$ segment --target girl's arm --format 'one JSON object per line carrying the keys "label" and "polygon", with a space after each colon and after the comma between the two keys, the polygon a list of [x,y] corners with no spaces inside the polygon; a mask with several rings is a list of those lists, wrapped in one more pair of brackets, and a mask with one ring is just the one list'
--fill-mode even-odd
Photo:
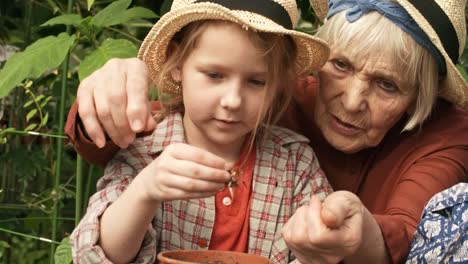
{"label": "girl's arm", "polygon": [[100,221],[101,227],[99,244],[106,254],[109,260],[115,263],[129,263],[136,257],[141,248],[144,237],[149,228],[151,228],[151,223],[160,205],[160,202],[149,199],[145,196],[143,182],[144,169],[128,187],[124,193],[113,203],[107,209],[103,214]]}
{"label": "girl's arm", "polygon": [[[130,186],[138,183],[130,184],[134,179],[138,169],[116,159],[110,162],[106,168],[104,176],[98,181],[97,188],[98,192],[93,195],[90,199],[87,212],[73,232],[70,238],[74,263],[113,263],[108,257],[107,252],[100,246],[101,240],[102,225],[101,220],[106,211],[115,204]],[[147,263],[154,262],[156,257],[156,232],[150,224],[145,226],[145,231],[144,240],[142,237],[136,244],[139,250],[138,256],[133,255],[133,260],[143,263]],[[128,211],[111,220],[116,224],[123,223],[120,219],[124,216],[131,216]],[[125,237],[117,242],[124,243],[128,240]],[[116,155],[118,159],[120,154],[127,152],[123,151]],[[148,162],[151,162],[151,158],[147,157]],[[113,232],[117,233],[118,228]]]}

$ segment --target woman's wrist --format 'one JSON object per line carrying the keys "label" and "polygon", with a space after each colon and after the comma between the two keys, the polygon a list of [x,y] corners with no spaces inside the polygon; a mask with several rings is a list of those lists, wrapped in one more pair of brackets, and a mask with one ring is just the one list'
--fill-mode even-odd
{"label": "woman's wrist", "polygon": [[363,228],[362,239],[361,244],[355,254],[345,258],[345,263],[390,263],[390,259],[381,230],[377,222],[372,215],[364,205],[362,205],[363,224]]}

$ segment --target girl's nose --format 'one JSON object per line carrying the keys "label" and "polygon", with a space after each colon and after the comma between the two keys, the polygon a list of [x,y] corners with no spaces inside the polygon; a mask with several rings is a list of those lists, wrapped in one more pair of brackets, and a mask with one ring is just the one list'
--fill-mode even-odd
{"label": "girl's nose", "polygon": [[238,109],[241,105],[242,101],[242,96],[241,92],[242,90],[242,86],[241,82],[236,81],[232,81],[234,82],[227,84],[223,94],[220,102],[221,106],[230,110],[234,110]]}

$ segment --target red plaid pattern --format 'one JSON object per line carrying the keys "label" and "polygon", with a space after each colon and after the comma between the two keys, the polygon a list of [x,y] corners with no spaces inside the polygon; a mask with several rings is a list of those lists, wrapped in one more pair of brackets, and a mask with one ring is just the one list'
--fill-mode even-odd
{"label": "red plaid pattern", "polygon": [[[289,250],[280,233],[281,229],[298,207],[308,203],[311,193],[317,195],[322,199],[331,192],[331,188],[319,166],[317,158],[308,144],[308,139],[289,130],[278,127],[271,127],[257,146],[257,153],[252,186],[252,202],[250,214],[248,253],[269,257],[273,263],[288,263],[294,261],[294,257]],[[110,263],[102,249],[98,246],[100,217],[107,207],[121,195],[134,177],[171,143],[185,142],[182,118],[181,114],[172,114],[162,121],[152,135],[138,139],[125,150],[121,150],[107,166],[104,175],[97,183],[98,192],[91,197],[86,214],[74,231],[71,236],[74,263]],[[136,263],[154,263],[158,252],[177,249],[207,249],[210,240],[215,216],[215,201],[213,196],[205,199],[195,200],[166,202],[158,210],[151,226],[149,226],[140,250],[134,261]]]}

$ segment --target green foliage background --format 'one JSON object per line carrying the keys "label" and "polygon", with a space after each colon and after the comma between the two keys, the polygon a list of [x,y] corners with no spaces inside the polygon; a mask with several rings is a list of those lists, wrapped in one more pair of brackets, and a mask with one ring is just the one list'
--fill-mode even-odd
{"label": "green foliage background", "polygon": [[[170,8],[171,0],[158,1],[148,0],[12,0],[0,2],[0,196],[0,263],[71,263],[71,258],[68,237],[85,210],[88,198],[94,192],[97,179],[102,173],[102,169],[91,166],[82,161],[68,144],[64,147],[63,126],[67,112],[74,99],[79,82],[111,58],[118,57],[123,58],[136,56],[141,41],[154,22]],[[312,34],[320,23],[313,13],[307,0],[297,0],[303,14],[298,29]],[[468,55],[466,50],[460,61],[459,68],[467,79]],[[5,61],[6,57],[15,46],[19,50]]]}

